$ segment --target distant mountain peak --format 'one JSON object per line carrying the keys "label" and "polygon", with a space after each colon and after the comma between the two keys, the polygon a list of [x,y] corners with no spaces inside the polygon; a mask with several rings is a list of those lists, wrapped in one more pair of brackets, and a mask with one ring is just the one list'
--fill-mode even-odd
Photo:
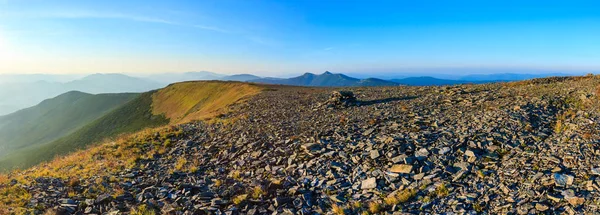
{"label": "distant mountain peak", "polygon": [[278,84],[286,85],[303,86],[335,87],[354,86],[396,86],[400,84],[389,81],[378,79],[374,79],[372,78],[363,80],[347,76],[343,74],[335,74],[327,71],[321,74],[306,73],[300,76],[286,79],[273,79],[265,78],[253,80],[251,82]]}

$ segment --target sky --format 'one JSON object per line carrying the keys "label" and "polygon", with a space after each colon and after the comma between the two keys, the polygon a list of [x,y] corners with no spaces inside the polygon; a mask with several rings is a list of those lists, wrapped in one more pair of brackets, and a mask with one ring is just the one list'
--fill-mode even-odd
{"label": "sky", "polygon": [[268,76],[283,76],[308,72],[330,71],[348,73],[397,73],[429,70],[457,72],[463,67],[466,73],[489,69],[496,71],[519,69],[535,71],[600,71],[600,4],[593,1],[464,1],[392,0],[388,1],[318,0],[184,0],[130,0],[126,1],[108,0],[101,1],[81,0],[0,0],[0,73],[30,73],[73,74],[96,73],[151,73],[209,71],[227,74],[246,73]]}

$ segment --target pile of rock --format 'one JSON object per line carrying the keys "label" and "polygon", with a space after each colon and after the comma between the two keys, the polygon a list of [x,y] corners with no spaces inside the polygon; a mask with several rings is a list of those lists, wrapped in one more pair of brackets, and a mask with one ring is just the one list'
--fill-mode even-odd
{"label": "pile of rock", "polygon": [[324,104],[325,107],[330,108],[342,108],[357,105],[357,100],[353,92],[351,91],[334,91],[329,99]]}

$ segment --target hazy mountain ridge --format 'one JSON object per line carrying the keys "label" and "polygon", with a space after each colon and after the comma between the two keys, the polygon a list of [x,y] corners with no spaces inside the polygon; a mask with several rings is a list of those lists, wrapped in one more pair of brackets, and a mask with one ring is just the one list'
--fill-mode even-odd
{"label": "hazy mountain ridge", "polygon": [[[319,75],[310,73],[295,77],[286,78],[261,77],[250,74],[227,75],[204,71],[198,72],[174,73],[157,74],[141,77],[134,77],[121,74],[95,74],[76,79],[77,75],[0,75],[8,78],[0,83],[0,115],[4,115],[36,104],[45,99],[54,97],[63,93],[73,90],[91,93],[145,92],[151,90],[160,88],[172,83],[199,80],[225,80],[288,85],[333,87],[338,86],[395,86],[399,84],[413,86],[452,85],[470,83],[487,83],[503,81],[515,81],[534,78],[553,76],[563,73],[531,74],[506,73],[484,74],[476,74],[461,76],[451,76],[454,78],[442,78],[430,76],[418,76],[390,79],[371,78],[367,75],[360,75],[367,77],[363,79],[356,78],[343,74],[335,74],[328,72]],[[71,80],[67,82],[59,82],[55,80]]]}
{"label": "hazy mountain ridge", "polygon": [[0,83],[0,115],[5,115],[21,109],[33,106],[48,98],[52,98],[64,93],[71,91],[78,91],[95,94],[104,93],[120,93],[131,92],[138,93],[160,88],[167,85],[139,78],[132,77],[120,74],[93,74],[80,79],[67,82],[56,82],[40,81],[25,83]]}
{"label": "hazy mountain ridge", "polygon": [[53,141],[76,130],[81,127],[102,116],[111,110],[127,102],[138,95],[133,93],[111,94],[104,94],[94,95],[75,91],[71,91],[54,98],[48,99],[33,107],[27,108],[5,116],[0,116],[0,150],[0,157],[20,148],[38,145]]}
{"label": "hazy mountain ridge", "polygon": [[399,84],[392,82],[374,78],[364,79],[359,79],[350,77],[343,74],[334,74],[330,72],[326,72],[319,75],[310,73],[306,73],[300,76],[286,79],[264,78],[260,79],[250,80],[250,82],[261,83],[300,86],[332,87],[338,87],[361,86],[396,86]]}

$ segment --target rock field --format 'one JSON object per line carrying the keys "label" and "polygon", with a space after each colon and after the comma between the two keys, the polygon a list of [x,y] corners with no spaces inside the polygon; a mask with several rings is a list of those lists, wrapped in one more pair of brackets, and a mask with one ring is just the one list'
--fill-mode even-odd
{"label": "rock field", "polygon": [[[173,145],[167,153],[151,155],[138,161],[136,166],[102,178],[83,178],[75,185],[58,178],[36,178],[34,183],[22,185],[32,196],[28,206],[40,213],[47,208],[59,214],[127,214],[153,211],[157,214],[483,214],[573,214],[596,213],[600,212],[600,148],[598,99],[596,92],[600,77],[585,77],[536,79],[524,82],[436,87],[323,88],[273,87],[237,105],[217,123],[198,122],[179,125],[184,135],[170,140]],[[77,193],[102,193],[98,195],[86,196]],[[103,186],[102,192],[91,190],[99,186]]]}

